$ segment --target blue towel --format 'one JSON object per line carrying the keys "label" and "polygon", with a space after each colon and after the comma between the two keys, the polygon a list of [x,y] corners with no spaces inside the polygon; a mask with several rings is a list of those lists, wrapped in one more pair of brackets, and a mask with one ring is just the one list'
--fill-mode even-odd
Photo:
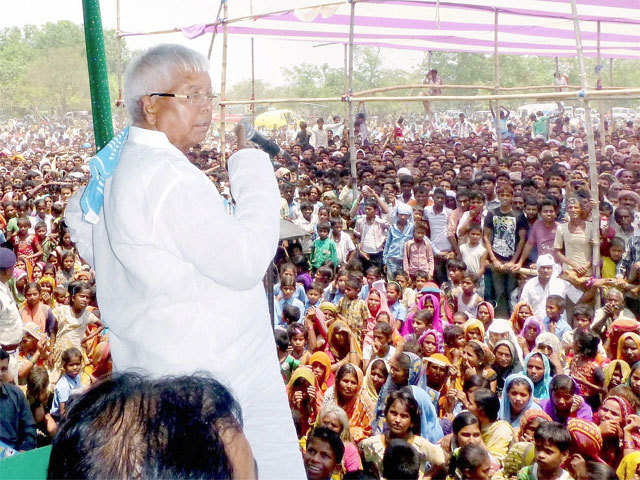
{"label": "blue towel", "polygon": [[128,126],[117,135],[94,156],[89,161],[89,165],[91,178],[82,195],[80,202],[84,220],[95,225],[99,222],[99,217],[104,201],[104,189],[106,180],[112,176],[118,164],[121,155],[122,149],[129,135],[129,128]]}

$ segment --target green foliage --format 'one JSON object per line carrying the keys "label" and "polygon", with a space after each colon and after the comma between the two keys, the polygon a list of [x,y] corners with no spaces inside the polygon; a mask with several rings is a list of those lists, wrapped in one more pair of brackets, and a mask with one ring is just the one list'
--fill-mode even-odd
{"label": "green foliage", "polygon": [[[70,110],[90,110],[90,98],[83,27],[67,21],[61,21],[56,23],[48,23],[42,26],[27,25],[20,29],[14,27],[0,30],[0,109],[10,114],[18,114],[36,110],[63,113]],[[117,41],[114,30],[104,32],[112,101],[117,98]],[[123,57],[125,62],[130,55],[123,44]]]}

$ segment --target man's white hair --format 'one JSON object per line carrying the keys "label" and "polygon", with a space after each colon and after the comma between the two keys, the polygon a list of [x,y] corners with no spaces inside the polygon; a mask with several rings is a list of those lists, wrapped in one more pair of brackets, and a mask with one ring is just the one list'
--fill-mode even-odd
{"label": "man's white hair", "polygon": [[175,44],[162,44],[151,48],[131,60],[124,73],[124,97],[126,108],[131,120],[134,124],[140,122],[143,118],[142,105],[140,101],[142,96],[152,93],[165,93],[175,82],[177,75],[187,73],[209,72],[209,63],[205,56],[189,48]]}

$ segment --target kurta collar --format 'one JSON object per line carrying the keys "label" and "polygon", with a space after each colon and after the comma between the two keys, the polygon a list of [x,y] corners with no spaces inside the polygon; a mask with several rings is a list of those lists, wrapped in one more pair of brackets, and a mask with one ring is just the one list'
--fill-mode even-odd
{"label": "kurta collar", "polygon": [[161,147],[172,149],[179,153],[182,157],[185,154],[172,144],[170,142],[164,132],[157,130],[152,130],[134,126],[131,125],[128,140],[136,143],[145,145],[156,148]]}

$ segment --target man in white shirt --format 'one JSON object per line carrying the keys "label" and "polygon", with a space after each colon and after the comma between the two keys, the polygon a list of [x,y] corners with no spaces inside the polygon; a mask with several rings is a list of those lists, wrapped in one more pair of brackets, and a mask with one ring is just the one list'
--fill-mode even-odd
{"label": "man in white shirt", "polygon": [[324,148],[328,147],[328,136],[327,131],[324,127],[324,122],[322,118],[317,118],[317,124],[312,129],[312,134],[311,138],[310,143],[316,149],[320,147]]}
{"label": "man in white shirt", "polygon": [[449,217],[451,210],[444,206],[446,197],[445,191],[440,188],[436,188],[433,193],[433,205],[425,207],[423,217],[429,225],[431,245],[435,256],[435,262],[434,279],[439,284],[446,280],[446,261],[450,258],[455,258],[452,246],[447,236],[447,226]]}
{"label": "man in white shirt", "polygon": [[521,302],[526,302],[532,307],[534,316],[540,319],[544,319],[547,315],[546,310],[546,302],[549,295],[558,295],[564,298],[568,297],[574,303],[578,303],[583,293],[564,280],[557,278],[554,273],[555,262],[551,254],[540,255],[536,263],[537,276],[528,280],[523,287],[520,299]]}
{"label": "man in white shirt", "polygon": [[[236,128],[239,149],[228,161],[230,189],[236,204],[235,215],[229,215],[214,183],[185,157],[190,148],[203,141],[212,121],[212,97],[208,61],[201,54],[180,45],[157,45],[129,63],[125,77],[125,100],[133,125],[121,144],[109,144],[120,153],[119,161],[108,157],[103,168],[108,170],[69,200],[65,218],[80,254],[96,271],[97,298],[103,321],[108,325],[112,359],[117,370],[142,369],[153,376],[178,375],[204,370],[232,388],[242,408],[244,432],[252,447],[261,479],[281,479],[284,465],[289,478],[305,478],[298,443],[280,371],[262,278],[276,251],[279,232],[279,194],[273,168],[266,153],[246,147],[243,128]],[[92,194],[103,191],[103,199]]]}

